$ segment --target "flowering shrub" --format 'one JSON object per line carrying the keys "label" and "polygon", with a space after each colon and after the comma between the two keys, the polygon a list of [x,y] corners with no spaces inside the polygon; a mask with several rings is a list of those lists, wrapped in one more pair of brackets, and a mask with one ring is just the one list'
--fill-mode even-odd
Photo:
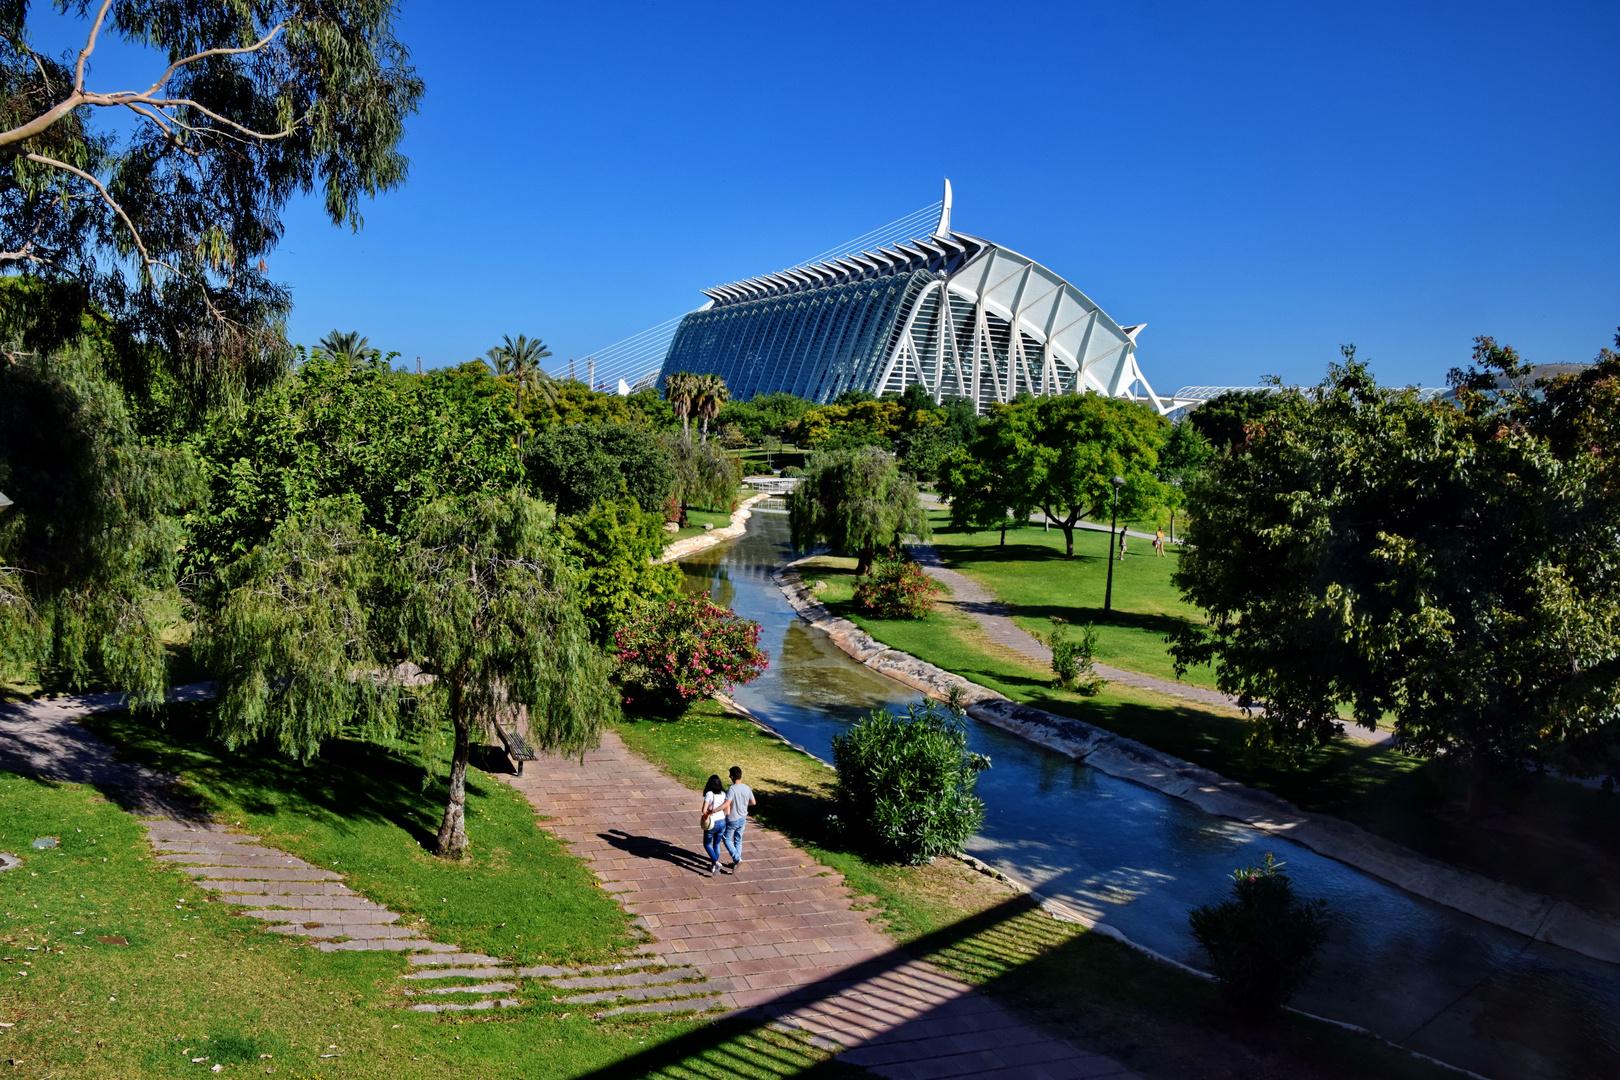
{"label": "flowering shrub", "polygon": [[724,692],[758,677],[768,666],[768,654],[757,646],[761,625],[714,604],[705,594],[647,603],[614,635],[615,670],[627,703],[658,710],[677,708],[694,699]]}
{"label": "flowering shrub", "polygon": [[870,575],[858,581],[854,590],[854,600],[858,610],[882,618],[924,619],[932,610],[939,587],[917,564],[902,556],[878,558]]}
{"label": "flowering shrub", "polygon": [[1322,899],[1303,900],[1293,892],[1291,883],[1273,854],[1267,851],[1264,865],[1234,870],[1232,897],[1222,902],[1193,909],[1188,916],[1193,936],[1205,948],[1223,998],[1238,1014],[1250,1019],[1260,1019],[1275,1013],[1314,970],[1317,951],[1326,937],[1327,907]]}

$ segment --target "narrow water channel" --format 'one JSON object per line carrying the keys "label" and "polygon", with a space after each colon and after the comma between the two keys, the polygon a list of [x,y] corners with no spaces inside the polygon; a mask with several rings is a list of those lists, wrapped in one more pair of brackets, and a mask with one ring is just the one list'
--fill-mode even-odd
{"label": "narrow water channel", "polygon": [[[1419,898],[1299,846],[1204,813],[1187,803],[1109,776],[984,724],[970,720],[970,743],[995,763],[978,781],[988,811],[982,832],[969,844],[970,853],[1150,949],[1202,969],[1206,960],[1186,928],[1189,908],[1224,896],[1232,868],[1257,863],[1268,850],[1285,862],[1299,891],[1329,899],[1334,918],[1320,968],[1293,1004],[1310,1012],[1366,1027],[1404,1046],[1496,1080],[1620,1077],[1620,968],[1536,942]],[[798,619],[769,575],[792,557],[785,515],[755,513],[746,536],[683,562],[690,590],[704,590],[762,626],[761,643],[772,655],[770,671],[734,694],[738,701],[795,742],[830,760],[832,735],[870,709],[901,706],[919,695],[851,660],[822,633]]]}

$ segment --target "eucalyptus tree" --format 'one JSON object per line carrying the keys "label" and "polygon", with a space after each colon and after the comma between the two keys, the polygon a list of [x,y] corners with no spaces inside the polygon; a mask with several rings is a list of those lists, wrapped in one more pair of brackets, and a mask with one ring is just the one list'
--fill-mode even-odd
{"label": "eucalyptus tree", "polygon": [[[283,235],[282,213],[291,197],[319,189],[325,212],[334,224],[361,227],[360,201],[403,183],[408,163],[397,147],[424,90],[394,32],[395,5],[365,0],[264,0],[224,5],[191,0],[66,0],[58,6],[81,21],[72,50],[36,49],[26,0],[0,6],[0,265],[40,278],[81,282],[91,302],[140,340],[160,347],[195,400],[279,377],[291,356],[282,330],[290,294],[268,276],[266,258]],[[125,89],[92,85],[92,62],[108,36],[156,53],[149,78]]]}
{"label": "eucalyptus tree", "polygon": [[466,779],[473,735],[526,708],[530,743],[547,753],[580,753],[598,743],[602,726],[618,709],[606,659],[591,642],[574,576],[544,505],[515,491],[425,504],[394,545],[363,528],[352,500],[326,499],[279,523],[267,541],[223,571],[223,591],[198,645],[217,682],[216,733],[231,747],[267,740],[301,761],[314,761],[325,741],[344,735],[386,741],[406,736],[417,741],[431,765],[450,736],[448,791],[434,852],[444,858],[458,859],[467,852]]}
{"label": "eucalyptus tree", "polygon": [[909,534],[926,541],[932,534],[915,481],[902,473],[894,456],[881,448],[868,446],[847,450],[824,451],[814,455],[803,479],[788,499],[792,542],[801,552],[820,542],[856,555],[858,577],[869,573],[878,551],[902,543]]}

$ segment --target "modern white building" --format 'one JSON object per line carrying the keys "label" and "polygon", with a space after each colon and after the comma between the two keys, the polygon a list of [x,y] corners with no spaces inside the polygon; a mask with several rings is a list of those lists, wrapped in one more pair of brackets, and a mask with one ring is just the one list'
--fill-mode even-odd
{"label": "modern white building", "polygon": [[678,371],[719,374],[735,399],[781,390],[824,403],[852,388],[879,394],[921,384],[937,401],[954,395],[971,398],[979,410],[1022,394],[1045,395],[1093,392],[1139,400],[1167,413],[1176,403],[1156,396],[1137,362],[1137,339],[1144,325],[1123,326],[1063,277],[1020,253],[951,228],[951,190],[949,180],[933,233],[703,290],[709,301],[680,320],[657,378]]}

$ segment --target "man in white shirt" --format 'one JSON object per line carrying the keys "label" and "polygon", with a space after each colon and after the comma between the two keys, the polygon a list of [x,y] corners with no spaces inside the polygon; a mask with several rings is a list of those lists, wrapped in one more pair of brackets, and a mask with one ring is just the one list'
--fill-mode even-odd
{"label": "man in white shirt", "polygon": [[722,835],[722,842],[734,861],[724,869],[726,873],[734,873],[741,863],[741,840],[747,822],[748,810],[756,801],[752,789],[742,782],[742,769],[734,765],[729,771],[732,786],[725,792],[728,802],[727,819]]}

